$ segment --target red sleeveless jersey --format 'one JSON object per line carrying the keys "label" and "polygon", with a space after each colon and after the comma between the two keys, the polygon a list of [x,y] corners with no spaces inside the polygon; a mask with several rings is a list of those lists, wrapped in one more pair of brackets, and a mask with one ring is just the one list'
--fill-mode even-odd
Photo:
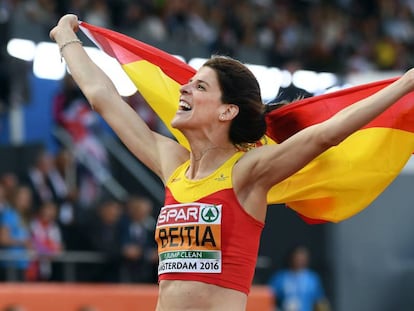
{"label": "red sleeveless jersey", "polygon": [[254,218],[245,211],[238,201],[232,187],[232,170],[235,163],[244,153],[238,152],[217,169],[213,174],[199,180],[190,180],[185,177],[185,173],[189,166],[189,161],[178,167],[167,183],[165,205],[161,210],[158,217],[155,237],[158,245],[159,261],[158,273],[160,280],[189,280],[203,282],[237,290],[248,294],[253,279],[261,234],[264,224]]}

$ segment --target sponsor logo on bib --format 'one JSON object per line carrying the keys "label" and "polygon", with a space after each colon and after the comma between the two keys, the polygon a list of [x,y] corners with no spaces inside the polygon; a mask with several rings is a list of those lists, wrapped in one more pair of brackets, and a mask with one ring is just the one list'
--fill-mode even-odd
{"label": "sponsor logo on bib", "polygon": [[157,220],[156,239],[158,244],[159,260],[159,264],[158,273],[179,272],[221,273],[221,224],[222,206],[202,203],[192,203],[190,204],[179,204],[164,206],[161,210]]}

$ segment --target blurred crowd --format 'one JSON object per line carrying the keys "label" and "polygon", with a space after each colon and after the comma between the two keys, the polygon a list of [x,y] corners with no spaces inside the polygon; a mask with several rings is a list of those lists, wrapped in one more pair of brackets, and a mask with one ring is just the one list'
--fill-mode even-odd
{"label": "blurred crowd", "polygon": [[35,42],[50,41],[49,32],[63,14],[70,13],[77,14],[81,20],[118,31],[188,59],[196,57],[208,57],[213,54],[222,54],[232,56],[244,62],[286,68],[292,63],[298,63],[301,69],[332,72],[339,75],[377,70],[382,71],[404,71],[414,65],[413,49],[414,35],[414,0],[365,0],[212,0],[0,0],[0,95],[0,112],[12,102],[26,102],[30,92],[22,76],[26,69],[24,64],[9,56],[6,49],[8,41],[12,38],[28,39]]}
{"label": "blurred crowd", "polygon": [[[52,281],[115,282],[134,283],[140,282],[151,283],[156,282],[156,274],[157,254],[154,239],[155,221],[153,217],[153,202],[145,197],[131,195],[123,202],[103,195],[91,206],[82,205],[79,199],[79,183],[73,180],[72,175],[76,167],[71,153],[64,149],[53,155],[41,148],[34,158],[33,163],[24,176],[19,176],[12,172],[4,172],[0,177],[0,281]],[[77,268],[71,275],[66,275],[68,263]]]}
{"label": "blurred crowd", "polygon": [[155,0],[0,0],[0,22],[7,26],[0,36],[7,37],[28,37],[34,40],[48,40],[48,32],[61,16],[66,13],[75,13],[84,21],[119,31],[142,40],[148,40],[153,43],[162,42],[173,42],[181,46],[197,43],[212,53],[239,55],[240,50],[250,50],[263,55],[265,65],[282,67],[285,63],[294,59],[300,59],[305,68],[318,71],[329,71],[337,73],[375,69],[384,70],[403,70],[413,65],[412,49],[414,34],[414,0],[368,0],[364,1],[350,0]]}
{"label": "blurred crowd", "polygon": [[[59,281],[145,283],[155,283],[157,279],[157,264],[158,258],[154,239],[155,221],[154,216],[160,206],[154,206],[154,201],[140,194],[132,193],[121,199],[112,193],[103,185],[106,175],[112,175],[111,163],[107,149],[100,138],[103,134],[104,129],[99,117],[90,107],[86,99],[69,74],[64,77],[50,102],[53,126],[66,134],[62,137],[50,135],[56,138],[57,150],[51,151],[40,145],[34,152],[29,150],[30,161],[22,161],[14,171],[6,169],[9,165],[4,165],[0,171],[0,281]],[[137,93],[125,99],[146,121],[150,127],[159,129],[160,121],[148,107]],[[139,192],[139,185],[134,185],[135,189]]]}

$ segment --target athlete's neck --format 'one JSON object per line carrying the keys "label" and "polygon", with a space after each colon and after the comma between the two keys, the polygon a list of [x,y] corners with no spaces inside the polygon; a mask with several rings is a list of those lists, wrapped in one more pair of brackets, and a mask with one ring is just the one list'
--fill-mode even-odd
{"label": "athlete's neck", "polygon": [[190,161],[190,166],[186,174],[189,179],[199,179],[209,175],[217,169],[221,165],[239,150],[235,145],[219,146],[212,145],[208,147],[200,148],[196,151],[191,150]]}

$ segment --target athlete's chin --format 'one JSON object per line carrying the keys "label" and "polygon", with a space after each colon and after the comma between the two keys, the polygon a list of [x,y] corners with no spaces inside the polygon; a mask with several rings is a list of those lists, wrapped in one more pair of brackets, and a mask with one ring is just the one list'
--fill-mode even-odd
{"label": "athlete's chin", "polygon": [[181,121],[176,119],[178,118],[173,118],[173,120],[171,122],[171,126],[172,128],[180,130],[180,124],[183,122],[179,122]]}
{"label": "athlete's chin", "polygon": [[181,117],[176,115],[172,120],[171,123],[171,127],[178,130],[181,130],[187,127],[188,127],[189,122],[187,121],[189,120],[185,120]]}

